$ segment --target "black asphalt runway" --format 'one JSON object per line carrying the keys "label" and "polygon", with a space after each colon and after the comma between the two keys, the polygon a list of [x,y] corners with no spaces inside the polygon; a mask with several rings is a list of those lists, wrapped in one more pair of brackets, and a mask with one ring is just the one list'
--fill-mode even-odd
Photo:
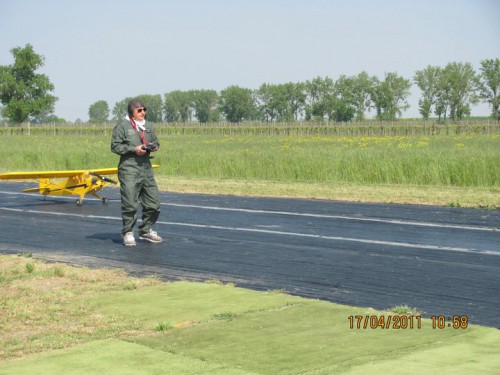
{"label": "black asphalt runway", "polygon": [[432,315],[468,315],[470,323],[500,327],[500,210],[481,210],[410,205],[368,204],[316,200],[260,198],[161,193],[162,213],[155,229],[166,241],[156,245],[139,241],[135,249],[122,246],[119,193],[117,189],[107,189],[101,193],[111,199],[108,205],[87,197],[81,207],[75,206],[76,197],[49,197],[45,200],[40,195],[19,193],[21,189],[35,184],[0,183],[0,253],[32,253],[36,258],[92,267],[119,267],[134,275],[158,275],[167,280],[186,280],[201,281],[213,279],[235,283],[239,286],[259,290],[285,289],[292,294],[343,304],[381,309],[404,305],[417,308],[428,317]]}

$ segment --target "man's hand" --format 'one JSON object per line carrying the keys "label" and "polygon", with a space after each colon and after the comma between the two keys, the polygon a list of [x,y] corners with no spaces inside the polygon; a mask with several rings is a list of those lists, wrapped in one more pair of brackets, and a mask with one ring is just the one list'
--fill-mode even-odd
{"label": "man's hand", "polygon": [[142,146],[142,149],[151,152],[153,152],[158,150],[158,146],[152,143],[148,143],[148,144]]}
{"label": "man's hand", "polygon": [[136,147],[135,150],[136,155],[141,156],[143,156],[148,152],[142,148],[144,146],[140,145]]}

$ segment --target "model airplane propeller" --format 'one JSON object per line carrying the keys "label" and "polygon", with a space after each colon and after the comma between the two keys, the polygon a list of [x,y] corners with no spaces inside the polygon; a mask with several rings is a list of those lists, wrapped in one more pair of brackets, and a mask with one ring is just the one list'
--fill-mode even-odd
{"label": "model airplane propeller", "polygon": [[[49,171],[13,172],[0,174],[0,179],[5,180],[38,179],[40,185],[36,188],[30,188],[22,190],[24,192],[38,192],[44,196],[51,195],[76,195],[80,197],[77,200],[77,205],[82,205],[85,194],[90,194],[101,200],[103,203],[107,202],[107,198],[102,197],[96,192],[112,184],[118,183],[104,175],[114,175],[118,173],[118,168],[103,168],[105,169],[81,170]],[[52,181],[52,179],[60,179],[65,178],[67,180],[57,181]],[[153,169],[159,167],[158,165],[152,165]]]}

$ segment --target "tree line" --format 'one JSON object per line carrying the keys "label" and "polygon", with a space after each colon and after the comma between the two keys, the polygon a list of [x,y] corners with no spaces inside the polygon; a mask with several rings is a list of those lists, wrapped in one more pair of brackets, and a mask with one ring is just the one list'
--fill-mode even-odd
{"label": "tree line", "polygon": [[[418,103],[420,114],[424,120],[437,115],[439,122],[448,119],[458,121],[470,116],[472,107],[480,102],[489,103],[493,119],[500,120],[500,58],[481,60],[479,72],[475,71],[470,63],[452,62],[443,67],[430,66],[416,72],[410,81],[394,72],[385,73],[383,80],[364,71],[354,76],[341,75],[336,81],[329,77],[317,77],[304,82],[276,84],[264,83],[256,90],[233,85],[220,91],[208,90],[171,91],[161,95],[138,95],[148,109],[148,120],[154,122],[188,122],[196,120],[202,123],[217,122],[223,120],[234,123],[250,120],[269,122],[303,120],[327,120],[336,122],[363,121],[367,112],[374,111],[377,119],[393,121],[401,117],[403,112],[409,108],[408,100],[412,84],[417,85],[421,93]],[[8,66],[0,66],[0,99],[4,106],[1,111],[4,118],[16,123],[27,121],[38,122],[50,122],[58,119],[52,112],[57,98],[50,94],[54,87],[47,76],[35,73],[43,64],[44,58],[36,53],[29,44],[23,48],[17,47],[11,50],[15,64]],[[112,111],[105,100],[96,101],[88,108],[89,122],[104,122],[124,116],[130,97],[115,103]]]}

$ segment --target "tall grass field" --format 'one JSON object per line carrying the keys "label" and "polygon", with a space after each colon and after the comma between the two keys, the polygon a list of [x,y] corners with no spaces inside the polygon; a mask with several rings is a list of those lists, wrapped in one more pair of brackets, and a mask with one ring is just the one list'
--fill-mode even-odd
{"label": "tall grass field", "polygon": [[[389,135],[346,135],[322,134],[302,128],[301,132],[279,133],[248,131],[222,132],[208,132],[201,127],[199,131],[176,131],[168,130],[159,127],[157,131],[161,144],[160,151],[154,154],[154,162],[161,165],[155,175],[222,179],[261,180],[290,183],[294,182],[344,184],[384,184],[444,187],[498,187],[500,175],[500,135],[496,131],[480,132],[440,132],[432,134]],[[110,151],[111,127],[100,131],[74,132],[54,131],[47,129],[13,134],[5,131],[0,140],[0,172],[35,170],[88,169],[117,166],[118,156]]]}

